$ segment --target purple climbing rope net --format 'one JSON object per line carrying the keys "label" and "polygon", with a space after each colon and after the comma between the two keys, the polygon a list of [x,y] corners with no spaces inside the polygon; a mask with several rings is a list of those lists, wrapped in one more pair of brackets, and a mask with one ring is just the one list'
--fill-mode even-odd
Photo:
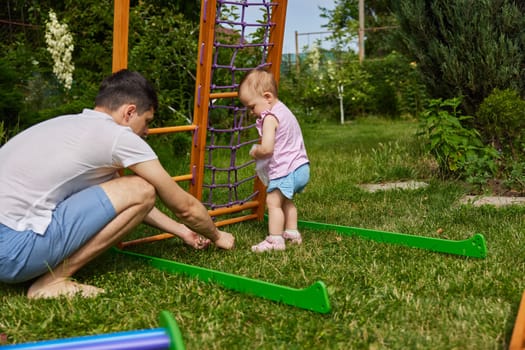
{"label": "purple climbing rope net", "polygon": [[[224,98],[211,98],[208,112],[208,132],[202,202],[211,210],[245,203],[257,196],[254,186],[255,173],[254,162],[248,155],[250,146],[258,142],[259,137],[255,128],[255,117],[251,116],[236,98],[228,97]],[[276,24],[271,22],[272,12],[278,3],[264,0],[253,1],[241,0],[237,1],[217,0],[217,15],[215,21],[215,31],[213,61],[211,69],[211,81],[210,94],[237,91],[239,83],[244,75],[251,69],[268,66],[267,60],[268,50],[274,44],[269,42],[270,31]]]}

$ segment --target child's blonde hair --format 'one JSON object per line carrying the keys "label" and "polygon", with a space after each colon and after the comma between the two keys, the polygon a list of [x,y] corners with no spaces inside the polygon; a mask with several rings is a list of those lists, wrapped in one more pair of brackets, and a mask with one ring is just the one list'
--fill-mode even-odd
{"label": "child's blonde hair", "polygon": [[266,92],[270,92],[277,98],[277,84],[274,77],[272,73],[262,68],[257,68],[248,72],[242,80],[239,85],[239,97],[240,97],[242,89],[246,88],[262,96]]}

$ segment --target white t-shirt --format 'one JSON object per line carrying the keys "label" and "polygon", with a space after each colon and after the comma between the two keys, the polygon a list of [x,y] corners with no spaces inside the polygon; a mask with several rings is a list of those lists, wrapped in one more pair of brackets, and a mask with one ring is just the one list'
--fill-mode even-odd
{"label": "white t-shirt", "polygon": [[68,115],[50,119],[25,130],[8,141],[0,150],[0,222],[16,231],[30,230],[43,235],[51,220],[52,212],[59,203],[71,195],[88,187],[108,181],[117,176],[117,170],[142,162],[158,158],[151,147],[128,127],[118,125],[109,115],[88,109],[77,115]]}

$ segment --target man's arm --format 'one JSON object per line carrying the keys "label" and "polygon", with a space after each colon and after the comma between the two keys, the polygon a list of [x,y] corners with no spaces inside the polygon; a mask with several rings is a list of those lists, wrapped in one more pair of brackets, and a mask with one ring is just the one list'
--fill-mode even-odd
{"label": "man's arm", "polygon": [[192,231],[184,225],[176,221],[161,211],[155,206],[150,212],[144,219],[144,223],[148,225],[156,228],[160,230],[178,235],[187,233]]}
{"label": "man's arm", "polygon": [[185,191],[176,183],[162,166],[159,161],[155,159],[133,165],[129,167],[136,175],[140,176],[153,185],[156,190],[157,194],[162,201],[179,220],[192,230],[208,238],[220,248],[229,249],[233,248],[234,242],[234,237],[230,234],[226,232],[218,230],[202,203],[190,194]]}
{"label": "man's arm", "polygon": [[183,224],[178,222],[155,207],[154,207],[143,220],[144,223],[165,232],[173,234],[182,240],[188,245],[196,249],[202,249],[207,247],[212,242],[209,240],[196,233]]}

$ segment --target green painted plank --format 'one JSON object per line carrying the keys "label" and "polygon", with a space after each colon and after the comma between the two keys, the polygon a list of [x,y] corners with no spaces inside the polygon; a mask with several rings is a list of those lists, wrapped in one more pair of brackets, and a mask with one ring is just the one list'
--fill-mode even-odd
{"label": "green painted plank", "polygon": [[154,267],[160,270],[172,273],[179,273],[191,276],[206,282],[214,282],[221,285],[225,288],[294,306],[300,308],[321,313],[329,313],[331,308],[326,287],[322,281],[317,281],[307,288],[301,289],[296,289],[246,277],[200,267],[177,262],[119,249],[113,248],[117,252],[128,255],[145,259]]}
{"label": "green painted plank", "polygon": [[480,234],[476,234],[468,239],[456,241],[436,238],[412,235],[382,231],[322,223],[305,221],[299,220],[298,224],[299,228],[303,228],[317,230],[325,230],[334,231],[349,236],[357,236],[379,242],[396,244],[416,248],[424,249],[438,252],[478,258],[485,258],[487,254],[486,242],[484,236]]}

